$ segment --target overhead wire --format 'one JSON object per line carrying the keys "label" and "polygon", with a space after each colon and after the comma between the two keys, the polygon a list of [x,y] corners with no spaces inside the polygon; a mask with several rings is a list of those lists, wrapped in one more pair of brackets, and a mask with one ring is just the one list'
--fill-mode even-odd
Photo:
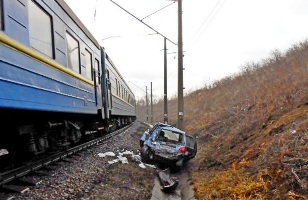
{"label": "overhead wire", "polygon": [[97,0],[96,0],[95,4],[94,17],[94,23],[96,19],[97,5]]}
{"label": "overhead wire", "polygon": [[149,25],[141,20],[133,14],[115,2],[116,1],[110,0],[111,2],[120,8],[127,13],[140,22],[155,32],[164,38],[165,38],[170,42],[175,45],[177,45],[177,44],[167,37],[163,35],[163,34],[159,32]]}
{"label": "overhead wire", "polygon": [[165,6],[162,8],[148,15],[141,19],[142,22],[145,18],[146,18],[157,13],[162,10],[166,8],[175,3],[175,1],[171,3],[166,6]]}
{"label": "overhead wire", "polygon": [[194,35],[194,38],[196,36],[201,29],[202,27],[208,20],[211,16],[212,14],[215,10],[219,4],[222,0],[219,0],[212,9],[211,11],[203,21],[202,23]]}
{"label": "overhead wire", "polygon": [[225,4],[226,0],[219,0],[215,5],[211,11],[203,21],[201,25],[199,27],[195,34],[193,35],[192,40],[191,46],[193,46],[200,38],[203,34],[204,32],[209,26],[213,20],[219,12],[224,4]]}
{"label": "overhead wire", "polygon": [[211,23],[212,21],[218,13],[224,4],[225,2],[225,0],[223,0],[222,4],[220,6],[214,14],[212,18],[211,18],[209,22],[203,29],[200,35],[201,36],[205,30]]}

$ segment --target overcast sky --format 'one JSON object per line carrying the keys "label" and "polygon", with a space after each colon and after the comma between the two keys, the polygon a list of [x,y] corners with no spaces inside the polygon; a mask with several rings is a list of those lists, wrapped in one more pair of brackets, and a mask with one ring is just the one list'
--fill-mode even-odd
{"label": "overcast sky", "polygon": [[[184,57],[183,61],[185,93],[201,88],[205,84],[239,72],[240,68],[248,62],[258,62],[270,56],[271,52],[276,49],[283,52],[295,44],[307,39],[308,29],[308,0],[183,0],[183,39]],[[164,59],[163,49],[164,45],[163,37],[159,35],[153,35],[153,31],[120,8],[110,0],[65,0],[76,14],[85,24],[105,49],[135,94],[136,98],[139,99],[145,96],[145,87],[150,88],[150,81],[153,85],[153,98],[163,98],[164,83],[163,79]],[[165,0],[112,0],[116,3],[175,43],[178,39],[177,18],[177,2]],[[168,57],[168,98],[177,95],[177,73],[178,69],[177,46],[167,41]]]}

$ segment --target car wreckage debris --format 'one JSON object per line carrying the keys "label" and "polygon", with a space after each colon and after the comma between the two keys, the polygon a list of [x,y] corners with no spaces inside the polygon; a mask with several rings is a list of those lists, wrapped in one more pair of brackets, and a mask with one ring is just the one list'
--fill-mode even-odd
{"label": "car wreckage debris", "polygon": [[196,156],[197,152],[197,141],[195,137],[177,128],[167,124],[157,123],[150,131],[149,129],[144,132],[140,139],[141,154],[141,158],[143,162],[156,162],[161,164],[165,164],[169,166],[171,171],[176,171],[181,169],[183,165]]}
{"label": "car wreckage debris", "polygon": [[161,185],[161,190],[165,192],[170,192],[174,190],[175,190],[179,183],[179,180],[175,177],[171,177],[170,174],[170,170],[168,167],[167,169],[161,170],[156,170],[156,171],[159,181]]}

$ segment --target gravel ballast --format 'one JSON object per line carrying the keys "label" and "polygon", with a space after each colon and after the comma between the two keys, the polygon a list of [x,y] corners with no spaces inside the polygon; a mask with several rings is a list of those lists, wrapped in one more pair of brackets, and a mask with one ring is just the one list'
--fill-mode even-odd
{"label": "gravel ballast", "polygon": [[100,199],[104,200],[119,199],[135,199],[142,200],[151,199],[151,195],[154,184],[155,173],[155,169],[140,162],[139,151],[139,140],[142,134],[148,127],[136,121],[133,125],[123,132],[115,136],[108,141],[97,145],[79,153],[71,158],[69,158],[70,162],[61,162],[52,170],[48,171],[47,176],[38,176],[33,178],[41,179],[43,181],[36,186],[30,187],[30,190],[24,194],[16,195],[14,199],[27,199],[31,200],[44,199],[49,200],[54,199],[58,200],[65,199]]}

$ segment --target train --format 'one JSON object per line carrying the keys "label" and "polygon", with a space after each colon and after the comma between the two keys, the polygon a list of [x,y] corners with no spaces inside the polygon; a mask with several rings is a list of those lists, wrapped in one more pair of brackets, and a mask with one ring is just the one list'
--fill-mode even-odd
{"label": "train", "polygon": [[45,151],[63,149],[79,143],[87,138],[97,137],[134,122],[136,118],[136,103],[134,94],[108,54],[91,32],[85,26],[64,0],[0,0],[0,111],[1,115],[0,128],[0,159],[8,156],[12,157],[23,155],[42,155]]}

